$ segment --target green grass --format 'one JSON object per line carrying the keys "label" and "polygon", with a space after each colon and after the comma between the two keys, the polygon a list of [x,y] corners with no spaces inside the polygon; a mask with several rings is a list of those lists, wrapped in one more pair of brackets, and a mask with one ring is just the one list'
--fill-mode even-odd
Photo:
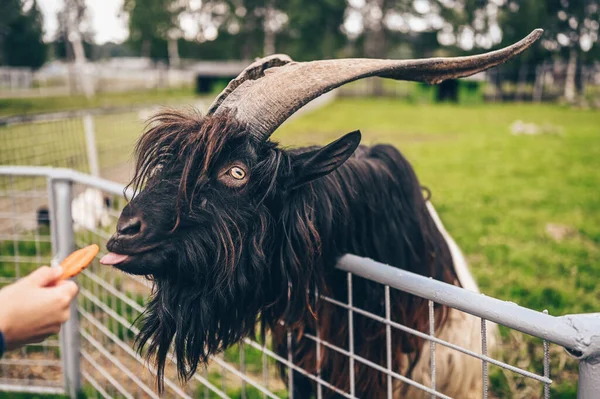
{"label": "green grass", "polygon": [[72,110],[99,107],[113,107],[137,105],[142,104],[159,104],[191,102],[195,98],[192,87],[172,89],[159,89],[140,91],[117,93],[99,93],[93,98],[88,100],[84,95],[50,97],[14,98],[0,99],[0,117],[7,116]]}
{"label": "green grass", "polygon": [[[484,293],[538,310],[548,309],[552,315],[600,311],[600,212],[600,112],[551,105],[507,104],[433,105],[420,101],[409,102],[387,99],[341,99],[326,107],[285,124],[273,138],[291,146],[330,142],[345,133],[357,129],[362,131],[364,144],[389,143],[395,145],[413,164],[421,182],[432,190],[432,200],[447,229],[467,256],[471,269]],[[142,124],[134,114],[120,122],[104,116],[98,120],[101,163],[123,162],[128,159],[133,141]],[[502,330],[503,357],[531,370],[541,371],[541,346],[529,339],[517,339],[506,330]],[[573,397],[575,362],[559,365],[559,360],[553,360],[553,397]],[[517,119],[542,125],[549,124],[562,127],[562,135],[513,136],[509,126]],[[508,397],[523,389],[522,380],[512,381],[496,369],[491,368],[491,387],[498,397]],[[27,148],[23,134],[14,134],[10,142],[16,145],[0,147],[0,158],[14,152],[16,146]],[[547,230],[552,223],[567,233],[562,239],[551,238]],[[110,144],[118,134],[127,136],[123,149],[114,150]],[[259,354],[247,351],[246,356],[249,372],[260,359]],[[0,246],[3,255],[10,256],[14,248],[12,241]],[[236,364],[239,354],[233,349],[226,352],[226,358]],[[22,243],[21,255],[33,249]],[[35,129],[45,134],[56,131],[39,127]],[[558,349],[555,356],[566,356]],[[73,145],[73,153],[82,146]],[[424,90],[420,98],[429,96]]]}

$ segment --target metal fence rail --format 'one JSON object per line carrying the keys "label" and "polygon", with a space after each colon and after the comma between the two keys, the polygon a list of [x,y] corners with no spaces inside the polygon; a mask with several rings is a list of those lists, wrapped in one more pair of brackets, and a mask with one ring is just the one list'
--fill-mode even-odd
{"label": "metal fence rail", "polygon": [[[282,381],[278,374],[278,366],[296,372],[317,383],[317,398],[329,390],[343,397],[354,398],[355,366],[375,369],[388,381],[388,398],[397,397],[397,384],[407,384],[423,392],[424,397],[448,398],[443,387],[436,385],[442,364],[436,364],[440,350],[450,350],[478,361],[483,371],[481,398],[495,397],[489,386],[489,375],[495,370],[505,370],[533,386],[522,397],[549,397],[552,378],[549,360],[559,352],[550,350],[549,343],[563,347],[579,361],[579,398],[596,398],[600,389],[600,314],[552,316],[352,255],[345,255],[337,267],[347,273],[348,292],[352,292],[353,282],[357,277],[380,283],[385,293],[385,313],[376,314],[355,306],[350,298],[346,303],[320,294],[317,299],[348,312],[348,318],[365,317],[385,325],[388,355],[391,351],[391,334],[397,330],[427,340],[428,377],[421,380],[407,379],[401,370],[394,370],[390,360],[383,366],[355,352],[353,345],[341,347],[316,335],[305,334],[305,338],[315,343],[318,354],[325,350],[339,353],[349,358],[349,388],[343,390],[318,373],[309,373],[293,362],[289,334],[287,357],[275,352],[270,339],[261,343],[250,339],[212,359],[208,369],[199,371],[185,387],[178,383],[173,358],[166,371],[165,397],[200,398],[264,398],[294,397],[292,377]],[[0,391],[24,391],[44,393],[64,392],[73,397],[80,389],[90,397],[158,398],[153,379],[155,372],[133,348],[133,342],[138,332],[134,322],[144,310],[144,302],[149,293],[149,283],[142,278],[126,275],[95,262],[78,277],[80,293],[72,309],[74,317],[64,326],[59,339],[52,339],[41,347],[29,347],[0,360]],[[67,169],[1,166],[0,171],[0,268],[0,283],[6,284],[44,263],[62,260],[74,247],[97,243],[102,247],[111,234],[120,210],[125,203],[122,185]],[[543,351],[543,364],[539,367],[519,367],[489,353],[486,340],[492,337],[489,330],[496,323],[534,337]],[[446,305],[480,319],[482,343],[479,353],[437,336],[433,313],[434,303]],[[427,330],[418,331],[395,321],[390,311],[390,297],[397,290],[429,299],[430,318]],[[105,199],[102,212],[96,212],[97,201],[79,203],[72,199],[89,190]],[[50,229],[37,219],[36,208],[42,202],[50,203]],[[99,215],[93,222],[81,220],[82,215]],[[350,342],[356,332],[349,328]],[[76,208],[84,206],[83,213]]]}

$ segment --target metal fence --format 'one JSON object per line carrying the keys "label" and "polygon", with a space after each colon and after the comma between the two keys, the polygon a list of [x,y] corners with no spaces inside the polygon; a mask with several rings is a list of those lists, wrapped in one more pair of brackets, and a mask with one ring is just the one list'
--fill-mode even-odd
{"label": "metal fence", "polygon": [[[408,380],[399,370],[377,364],[353,352],[353,348],[341,348],[316,336],[305,334],[317,347],[341,353],[354,365],[374,368],[384,375],[390,387],[387,397],[398,397],[396,390],[398,383],[408,384],[423,392],[424,397],[446,398],[444,387],[436,385],[437,356],[441,350],[455,351],[457,355],[476,359],[483,371],[481,397],[503,397],[491,376],[495,373],[516,376],[520,391],[512,393],[514,397],[549,397],[553,376],[550,367],[565,356],[560,346],[579,361],[578,398],[597,398],[600,388],[600,313],[555,317],[348,254],[339,261],[338,268],[347,272],[349,293],[355,278],[364,278],[380,284],[386,295],[386,315],[374,314],[352,305],[352,301],[342,302],[322,296],[318,299],[348,311],[350,317],[367,317],[386,326],[387,352],[391,352],[389,335],[396,330],[417,336],[427,341],[428,376],[421,381]],[[121,273],[95,262],[77,278],[80,289],[77,302],[73,304],[71,320],[63,327],[60,337],[50,339],[41,345],[31,345],[18,352],[10,353],[0,361],[0,391],[22,391],[44,393],[64,392],[73,397],[80,390],[89,397],[158,398],[153,379],[155,373],[133,349],[133,342],[138,331],[134,321],[143,311],[149,288],[147,280]],[[46,168],[1,166],[0,172],[0,283],[7,284],[45,263],[60,261],[76,247],[97,243],[103,249],[124,202],[122,185],[70,170]],[[212,359],[208,369],[199,371],[186,386],[178,384],[173,358],[166,371],[165,397],[202,398],[268,398],[294,398],[293,378],[281,379],[278,375],[278,366],[301,374],[317,383],[319,399],[327,390],[348,398],[355,397],[354,386],[345,391],[333,385],[318,373],[312,374],[295,364],[291,351],[287,357],[276,354],[269,339],[261,343],[246,338],[243,343]],[[431,311],[434,303],[443,304],[481,319],[481,351],[476,353],[437,336],[433,319],[426,331],[418,331],[397,323],[389,312],[390,294],[397,290],[429,299]],[[494,323],[527,334],[533,348],[538,348],[543,354],[541,365],[508,364],[499,353],[488,353],[486,340]],[[97,211],[97,201],[77,202],[74,198],[85,192],[103,197],[101,213]],[[50,203],[50,223],[40,218],[37,210],[40,203]],[[94,215],[94,221],[85,221],[85,216]],[[350,367],[350,382],[356,367]]]}
{"label": "metal fence", "polygon": [[[17,116],[0,118],[0,137],[2,141],[0,148],[0,165],[25,165],[63,167],[125,183],[130,179],[132,154],[135,142],[139,136],[147,119],[161,107],[150,105],[137,105],[129,107],[122,107],[114,109],[93,109],[46,114]],[[209,99],[199,98],[192,106],[200,110],[205,108]]]}

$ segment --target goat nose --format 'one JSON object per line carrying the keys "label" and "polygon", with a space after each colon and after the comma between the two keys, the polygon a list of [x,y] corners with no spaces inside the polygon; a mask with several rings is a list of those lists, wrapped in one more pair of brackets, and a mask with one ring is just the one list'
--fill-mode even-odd
{"label": "goat nose", "polygon": [[132,237],[137,235],[141,232],[142,228],[142,222],[139,217],[135,216],[124,220],[119,220],[117,226],[117,231],[119,235]]}

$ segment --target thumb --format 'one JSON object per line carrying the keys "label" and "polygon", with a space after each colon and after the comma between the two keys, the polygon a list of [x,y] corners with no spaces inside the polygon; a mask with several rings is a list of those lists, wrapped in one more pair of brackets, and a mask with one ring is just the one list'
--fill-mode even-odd
{"label": "thumb", "polygon": [[76,296],[79,290],[78,286],[77,285],[74,281],[66,280],[67,281],[62,281],[58,284],[56,286],[56,291],[57,291],[65,295],[71,300]]}
{"label": "thumb", "polygon": [[54,267],[42,266],[33,272],[27,277],[29,281],[36,285],[40,287],[45,287],[50,285],[55,282],[62,274],[62,268],[58,267]]}

